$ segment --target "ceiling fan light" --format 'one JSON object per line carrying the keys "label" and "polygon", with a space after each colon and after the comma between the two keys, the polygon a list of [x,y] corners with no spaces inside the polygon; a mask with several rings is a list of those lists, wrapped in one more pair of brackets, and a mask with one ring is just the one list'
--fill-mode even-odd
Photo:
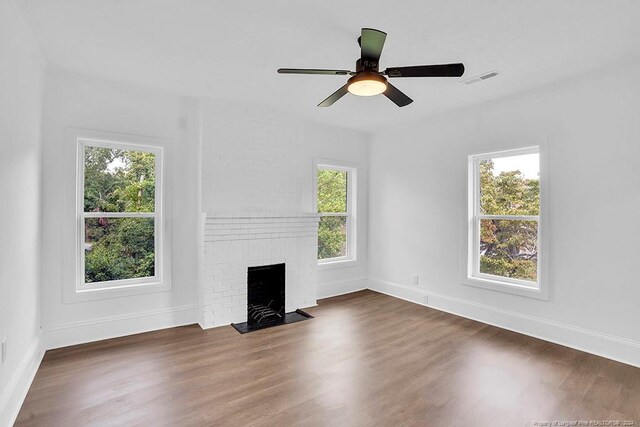
{"label": "ceiling fan light", "polygon": [[352,94],[359,96],[372,96],[382,94],[387,88],[386,79],[381,75],[374,73],[361,73],[349,79],[347,86],[347,90]]}

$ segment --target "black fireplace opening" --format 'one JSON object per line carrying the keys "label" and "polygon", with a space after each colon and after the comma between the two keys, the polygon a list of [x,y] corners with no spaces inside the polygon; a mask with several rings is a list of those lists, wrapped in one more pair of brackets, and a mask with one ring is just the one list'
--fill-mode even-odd
{"label": "black fireplace opening", "polygon": [[270,265],[249,267],[247,277],[247,322],[240,323],[231,325],[239,332],[244,333],[280,325],[302,321],[314,317],[299,309],[293,312],[285,313],[285,286],[286,268],[284,263]]}
{"label": "black fireplace opening", "polygon": [[283,319],[285,312],[285,263],[272,265],[252,267],[248,267],[248,277],[247,281],[248,291],[248,299],[247,322],[254,326],[276,322]]}

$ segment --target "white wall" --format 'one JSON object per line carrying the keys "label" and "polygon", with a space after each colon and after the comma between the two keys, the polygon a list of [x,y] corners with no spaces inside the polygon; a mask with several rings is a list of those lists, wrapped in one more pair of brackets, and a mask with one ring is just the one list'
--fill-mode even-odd
{"label": "white wall", "polygon": [[0,342],[5,337],[7,341],[6,361],[0,365],[0,425],[9,425],[15,416],[41,357],[40,344],[39,286],[40,274],[40,238],[41,154],[42,148],[40,139],[44,64],[13,1],[0,0],[0,128],[0,199],[3,207],[0,212]]}
{"label": "white wall", "polygon": [[[196,101],[174,95],[157,92],[54,70],[47,75],[45,87],[43,129],[43,207],[42,211],[43,239],[42,322],[49,348],[100,339],[197,321],[197,272],[199,222],[198,207],[199,155],[199,106]],[[112,297],[108,294],[102,299],[70,303],[64,296],[63,287],[74,288],[74,261],[75,174],[76,142],[68,133],[70,128],[77,128],[167,139],[165,145],[165,184],[168,197],[165,201],[165,220],[171,223],[170,245],[172,254],[170,261],[172,275],[166,278],[172,282],[172,291],[129,295],[124,297]]]}
{"label": "white wall", "polygon": [[[371,149],[370,226],[370,276],[372,288],[423,303],[425,294],[429,294],[429,305],[632,363],[640,366],[640,287],[637,276],[640,202],[640,80],[640,65],[602,72],[573,81],[564,82],[498,102],[491,103],[401,126],[386,129],[374,136]],[[550,197],[550,290],[548,302],[461,285],[461,238],[465,203],[467,155],[471,149],[506,142],[531,143],[548,141]],[[421,283],[417,288],[409,283],[413,274],[420,274]]]}
{"label": "white wall", "polygon": [[315,174],[313,163],[314,158],[319,158],[353,163],[358,167],[357,210],[358,233],[357,242],[358,265],[346,268],[324,269],[319,271],[319,298],[360,289],[366,286],[367,269],[368,147],[366,134],[318,124],[292,117],[265,108],[236,106],[214,101],[208,101],[204,103],[203,120],[203,162],[202,166],[203,184],[202,201],[203,211],[235,215],[245,213],[296,213],[313,211],[313,181]]}

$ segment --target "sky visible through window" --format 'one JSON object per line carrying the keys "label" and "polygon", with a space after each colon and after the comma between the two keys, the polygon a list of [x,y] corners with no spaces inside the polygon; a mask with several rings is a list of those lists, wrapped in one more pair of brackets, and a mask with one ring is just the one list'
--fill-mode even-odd
{"label": "sky visible through window", "polygon": [[111,174],[115,173],[119,169],[125,168],[126,165],[124,161],[119,157],[115,157],[112,161],[107,164],[106,168],[107,172],[111,173]]}
{"label": "sky visible through window", "polygon": [[493,173],[494,176],[499,176],[501,172],[506,172],[518,170],[523,174],[525,179],[539,179],[539,153],[534,153],[532,154],[513,156],[492,158],[494,164]]}

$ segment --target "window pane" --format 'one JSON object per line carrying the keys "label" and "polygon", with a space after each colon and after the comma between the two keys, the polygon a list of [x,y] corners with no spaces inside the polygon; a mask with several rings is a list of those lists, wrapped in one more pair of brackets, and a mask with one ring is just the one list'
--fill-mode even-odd
{"label": "window pane", "polygon": [[480,272],[498,276],[520,279],[535,282],[537,278],[538,232],[538,221],[514,220],[491,220],[481,219],[480,224]]}
{"label": "window pane", "polygon": [[317,176],[318,198],[318,212],[327,213],[347,213],[347,177],[348,173],[344,171],[324,169],[319,169]]}
{"label": "window pane", "polygon": [[84,212],[154,212],[155,184],[155,154],[146,152],[86,146],[85,151],[84,180]]}
{"label": "window pane", "polygon": [[318,231],[318,259],[325,259],[339,257],[347,255],[347,216],[322,216],[320,220]]}
{"label": "window pane", "polygon": [[155,261],[154,218],[85,218],[85,282],[90,283],[114,280],[149,277],[155,276]]}
{"label": "window pane", "polygon": [[479,165],[480,181],[480,209],[482,214],[495,215],[539,215],[539,153],[531,154],[503,157],[480,161]]}

